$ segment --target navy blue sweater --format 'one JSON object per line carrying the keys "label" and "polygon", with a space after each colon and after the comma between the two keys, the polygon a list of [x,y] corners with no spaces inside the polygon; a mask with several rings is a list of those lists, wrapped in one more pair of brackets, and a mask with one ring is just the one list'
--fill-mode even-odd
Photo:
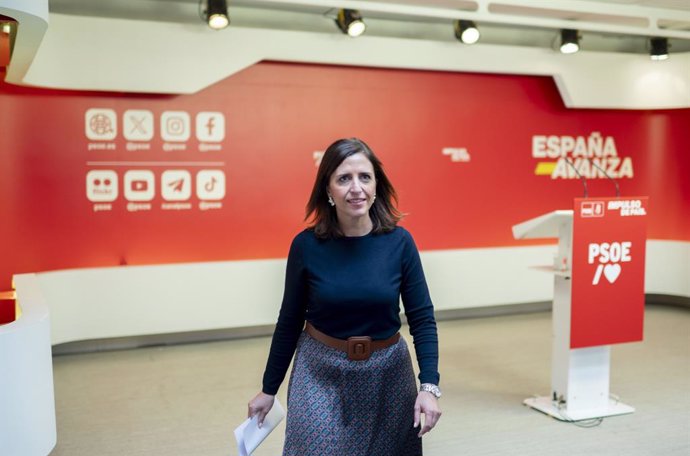
{"label": "navy blue sweater", "polygon": [[399,303],[401,296],[413,341],[420,371],[419,378],[421,382],[438,384],[438,339],[433,310],[418,251],[410,233],[401,227],[397,227],[389,233],[323,240],[317,238],[312,230],[305,230],[297,235],[292,243],[288,257],[284,295],[263,379],[263,393],[275,395],[285,376],[306,320],[319,330],[333,337],[345,339],[351,336],[369,335],[375,340],[387,339],[401,328]]}

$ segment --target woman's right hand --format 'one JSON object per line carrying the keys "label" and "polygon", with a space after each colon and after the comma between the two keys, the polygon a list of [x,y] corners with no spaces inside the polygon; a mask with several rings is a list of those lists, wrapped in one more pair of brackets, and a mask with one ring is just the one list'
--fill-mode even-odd
{"label": "woman's right hand", "polygon": [[264,419],[271,409],[274,403],[275,396],[266,394],[260,391],[248,404],[248,418],[252,418],[253,416],[257,415],[258,423],[259,428],[262,427]]}

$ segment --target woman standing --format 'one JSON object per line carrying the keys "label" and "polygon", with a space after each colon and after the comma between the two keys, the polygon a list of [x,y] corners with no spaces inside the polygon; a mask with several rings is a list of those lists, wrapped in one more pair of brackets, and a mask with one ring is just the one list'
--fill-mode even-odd
{"label": "woman standing", "polygon": [[[313,224],[294,238],[288,257],[284,295],[263,380],[263,390],[249,402],[248,416],[258,415],[260,425],[271,408],[294,353],[295,357],[289,385],[286,437],[283,456],[418,456],[422,454],[421,436],[433,428],[441,414],[439,406],[438,339],[433,309],[418,252],[411,235],[397,224],[402,216],[395,206],[397,196],[378,159],[364,142],[355,138],[338,140],[325,151],[306,210]],[[400,336],[399,302],[401,297],[419,365],[421,386],[418,393],[407,344]]]}

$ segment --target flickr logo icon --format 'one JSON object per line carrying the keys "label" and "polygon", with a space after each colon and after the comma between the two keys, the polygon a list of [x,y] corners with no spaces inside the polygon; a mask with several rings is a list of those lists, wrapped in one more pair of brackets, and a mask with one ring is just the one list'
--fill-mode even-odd
{"label": "flickr logo icon", "polygon": [[115,171],[111,170],[92,170],[87,173],[86,180],[86,186],[87,198],[93,202],[111,202],[118,198],[118,177]]}

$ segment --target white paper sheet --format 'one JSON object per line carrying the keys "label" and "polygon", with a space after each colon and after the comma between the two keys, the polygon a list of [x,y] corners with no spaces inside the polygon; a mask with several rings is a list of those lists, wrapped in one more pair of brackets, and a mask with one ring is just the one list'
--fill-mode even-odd
{"label": "white paper sheet", "polygon": [[262,442],[285,417],[285,412],[282,406],[276,397],[273,406],[265,418],[261,428],[258,427],[258,422],[256,416],[243,422],[241,425],[236,428],[234,432],[239,452],[239,456],[250,456]]}

